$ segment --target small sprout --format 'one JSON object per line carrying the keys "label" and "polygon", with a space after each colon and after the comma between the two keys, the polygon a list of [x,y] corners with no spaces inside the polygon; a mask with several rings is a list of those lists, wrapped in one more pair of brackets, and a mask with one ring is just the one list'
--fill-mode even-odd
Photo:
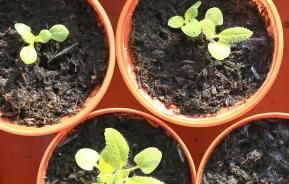
{"label": "small sprout", "polygon": [[53,26],[50,30],[43,29],[36,37],[31,31],[31,28],[28,26],[22,23],[16,23],[14,26],[17,32],[25,42],[30,45],[23,48],[20,52],[20,57],[22,61],[26,64],[32,64],[36,62],[37,60],[37,54],[36,50],[34,46],[35,43],[47,43],[52,39],[58,42],[62,42],[66,40],[69,36],[69,32],[67,28],[63,25],[57,25]]}
{"label": "small sprout", "polygon": [[201,3],[201,1],[198,1],[185,12],[184,18],[180,16],[173,16],[173,17],[169,19],[168,24],[171,27],[175,29],[179,28],[188,36],[192,37],[196,37],[200,35],[202,31],[200,22],[195,18],[198,16],[198,8],[200,7]]}
{"label": "small sprout", "polygon": [[157,148],[151,147],[144,150],[139,153],[134,157],[134,161],[136,165],[133,167],[129,167],[128,163],[129,151],[129,147],[127,142],[120,132],[116,130],[111,128],[106,128],[104,134],[106,143],[105,147],[99,155],[96,151],[91,149],[85,148],[78,150],[75,156],[75,160],[79,167],[85,170],[90,171],[94,168],[99,169],[99,174],[97,178],[96,184],[164,184],[164,183],[154,178],[150,177],[135,176],[131,176],[132,172],[138,169],[142,171],[145,174],[149,174],[153,172],[157,167],[160,163],[162,158],[162,154]]}
{"label": "small sprout", "polygon": [[253,32],[246,28],[242,27],[236,27],[228,28],[224,30],[220,33],[216,35],[216,26],[223,25],[223,16],[222,12],[219,8],[215,7],[208,9],[205,16],[203,20],[199,21],[195,18],[198,16],[198,9],[202,3],[199,1],[188,9],[185,14],[185,18],[179,16],[175,16],[169,19],[168,24],[170,27],[175,29],[180,28],[188,36],[192,37],[196,37],[203,33],[208,41],[211,41],[208,45],[208,50],[212,57],[218,60],[223,60],[230,56],[231,50],[231,44],[235,44],[249,39],[253,34]]}

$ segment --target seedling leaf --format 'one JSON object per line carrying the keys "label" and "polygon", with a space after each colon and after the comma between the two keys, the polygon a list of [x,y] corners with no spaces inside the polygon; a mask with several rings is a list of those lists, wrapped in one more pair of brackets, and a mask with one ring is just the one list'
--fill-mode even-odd
{"label": "seedling leaf", "polygon": [[230,44],[234,43],[238,43],[246,40],[250,38],[253,34],[253,32],[246,28],[240,27],[232,27],[234,28],[230,28],[226,29],[220,33],[218,34],[218,38],[223,42],[230,43]]}
{"label": "seedling leaf", "polygon": [[127,184],[164,184],[164,183],[154,178],[150,177],[143,177],[139,176],[135,176],[127,179]]}
{"label": "seedling leaf", "polygon": [[37,37],[39,42],[44,43],[46,43],[50,41],[52,37],[52,35],[49,30],[45,30],[47,29],[43,30],[39,33],[38,37]]}
{"label": "seedling leaf", "polygon": [[188,36],[192,37],[196,37],[200,35],[202,31],[200,22],[195,19],[192,20],[192,21],[181,27],[182,31]]}
{"label": "seedling leaf", "polygon": [[172,28],[179,28],[184,25],[185,22],[183,17],[179,16],[175,16],[171,18],[170,18],[168,22],[168,25]]}
{"label": "seedling leaf", "polygon": [[138,168],[141,169],[143,173],[148,174],[152,173],[157,167],[159,165],[162,158],[162,153],[156,148],[147,148],[135,156],[134,161],[137,165]]}
{"label": "seedling leaf", "polygon": [[103,150],[101,154],[101,158],[104,159],[105,162],[112,166],[116,169],[120,169],[126,165],[128,160],[129,148],[128,144],[125,139],[119,132],[114,129],[110,128],[106,128],[108,129],[105,129],[105,136],[106,146],[104,150]]}
{"label": "seedling leaf", "polygon": [[124,179],[125,180],[129,177],[129,173],[130,174],[128,170],[122,170],[117,173],[116,174],[114,178],[114,182],[112,183],[118,184],[122,184],[124,183]]}
{"label": "seedling leaf", "polygon": [[22,61],[26,64],[32,64],[36,62],[37,58],[37,53],[34,47],[34,44],[38,42],[42,43],[46,43],[50,41],[52,38],[57,41],[61,42],[67,39],[69,32],[65,26],[61,25],[56,25],[51,28],[50,31],[45,29],[41,31],[40,32],[38,36],[36,36],[31,32],[31,28],[28,26],[22,23],[15,23],[14,27],[16,31],[22,38],[25,42],[29,44],[29,46],[23,48],[20,52],[20,57]]}
{"label": "seedling leaf", "polygon": [[99,164],[99,169],[101,173],[111,174],[116,170],[113,166],[109,164],[103,159],[102,160],[102,155],[100,155]]}
{"label": "seedling leaf", "polygon": [[28,26],[22,23],[16,23],[14,26],[15,29],[17,33],[21,35],[21,36],[26,33],[29,32],[31,32],[31,28]]}
{"label": "seedling leaf", "polygon": [[20,57],[23,62],[28,65],[31,64],[35,63],[37,60],[37,53],[35,49],[33,44],[30,45],[23,48],[22,49],[20,52]]}
{"label": "seedling leaf", "polygon": [[91,149],[85,148],[79,150],[78,151],[75,156],[75,159],[78,166],[83,169],[89,171],[94,170],[92,169],[96,166],[100,156],[99,155],[97,152]]}
{"label": "seedling leaf", "polygon": [[186,21],[190,21],[194,19],[198,16],[198,8],[200,7],[201,3],[201,1],[196,2],[193,6],[191,6],[185,13],[185,19]]}
{"label": "seedling leaf", "polygon": [[216,42],[214,43],[209,43],[208,48],[208,50],[212,56],[214,58],[218,60],[224,60],[225,58],[229,57],[231,50],[231,48],[229,44],[227,43],[220,42]]}
{"label": "seedling leaf", "polygon": [[52,35],[52,39],[56,41],[61,42],[65,41],[69,35],[69,31],[68,30],[64,25],[59,25],[59,24],[54,26],[49,30]]}
{"label": "seedling leaf", "polygon": [[216,29],[216,27],[214,23],[209,19],[205,19],[200,22],[202,29],[203,34],[208,38],[209,38],[215,35]]}
{"label": "seedling leaf", "polygon": [[100,173],[97,177],[97,183],[95,184],[113,184],[113,183],[114,177],[113,179],[112,175],[103,173]]}
{"label": "seedling leaf", "polygon": [[210,19],[216,26],[219,25],[223,25],[223,15],[220,9],[216,7],[212,8],[209,8],[211,9],[207,10],[205,17],[205,19]]}

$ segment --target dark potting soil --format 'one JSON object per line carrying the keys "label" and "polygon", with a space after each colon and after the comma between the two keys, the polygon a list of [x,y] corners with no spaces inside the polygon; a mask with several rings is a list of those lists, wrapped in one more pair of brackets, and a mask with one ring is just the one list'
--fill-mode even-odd
{"label": "dark potting soil", "polygon": [[[239,44],[233,45],[230,57],[222,61],[218,61],[212,58],[209,53],[207,48],[208,42],[203,35],[196,38],[191,38],[187,36],[179,29],[173,29],[167,26],[169,18],[176,15],[184,15],[185,11],[197,1],[187,0],[160,0],[156,1],[146,0],[140,0],[133,16],[134,22],[134,29],[131,35],[131,43],[136,65],[135,70],[139,84],[143,88],[147,91],[149,95],[163,102],[167,107],[176,106],[180,109],[181,114],[196,116],[213,116],[223,107],[231,107],[236,103],[249,97],[257,91],[263,83],[267,76],[272,59],[273,49],[273,42],[266,29],[266,23],[262,16],[260,15],[256,5],[248,0],[202,0],[202,4],[197,19],[199,20],[203,19],[206,11],[210,8],[215,7],[219,7],[222,11],[224,15],[224,25],[218,27],[217,34],[229,27],[241,26],[253,30],[254,34],[250,40],[243,42]],[[262,12],[266,15],[266,9]]]}
{"label": "dark potting soil", "polygon": [[289,121],[282,119],[266,119],[264,120],[260,120],[252,124],[248,125],[236,130],[224,139],[220,145],[215,150],[208,162],[203,175],[203,184],[289,184],[289,178]]}
{"label": "dark potting soil", "polygon": [[[98,174],[97,170],[90,172],[84,171],[77,166],[74,159],[74,156],[77,151],[82,148],[92,148],[99,152],[105,147],[104,132],[105,128],[114,128],[121,132],[128,142],[130,146],[129,164],[134,166],[133,157],[139,152],[148,147],[156,147],[162,151],[163,155],[162,161],[155,171],[150,176],[157,178],[167,184],[191,184],[192,179],[191,178],[190,169],[186,159],[177,143],[173,138],[169,137],[163,129],[159,128],[155,128],[147,124],[147,121],[137,116],[121,114],[110,114],[98,117],[79,126],[75,131],[70,133],[65,142],[54,151],[48,166],[46,177],[46,184],[89,184],[95,182]],[[137,171],[136,175],[142,175],[142,172]]]}
{"label": "dark potting soil", "polygon": [[[0,0],[0,111],[3,112],[2,117],[6,117],[22,125],[38,127],[51,124],[56,123],[65,115],[71,115],[79,111],[79,107],[89,95],[94,88],[102,83],[106,72],[108,54],[107,41],[102,26],[96,24],[97,15],[85,0],[18,0]],[[30,26],[34,34],[38,34],[41,29],[48,29],[56,24],[63,24],[69,29],[70,33],[68,40],[62,43],[51,41],[47,44],[36,44],[38,59],[37,63],[33,65],[25,65],[20,59],[19,55],[21,48],[27,45],[14,30],[14,23],[24,23]]]}

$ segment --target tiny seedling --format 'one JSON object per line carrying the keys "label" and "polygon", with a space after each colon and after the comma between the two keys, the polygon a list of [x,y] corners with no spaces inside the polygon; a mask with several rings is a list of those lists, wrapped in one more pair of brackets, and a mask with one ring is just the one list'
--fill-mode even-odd
{"label": "tiny seedling", "polygon": [[31,32],[31,28],[28,26],[22,23],[16,23],[14,26],[18,34],[22,37],[23,41],[30,45],[23,48],[20,52],[20,57],[22,61],[26,64],[32,64],[36,62],[38,57],[37,54],[36,50],[34,46],[35,43],[44,43],[42,44],[48,43],[51,39],[57,41],[57,42],[61,42],[65,41],[68,37],[69,36],[69,32],[67,28],[63,25],[56,25],[52,27],[48,30],[47,29],[41,30],[39,34],[36,36]]}
{"label": "tiny seedling", "polygon": [[211,41],[208,45],[208,50],[212,57],[218,60],[223,60],[229,56],[231,52],[231,44],[239,43],[248,39],[253,35],[253,32],[246,28],[242,27],[236,27],[228,28],[224,30],[218,34],[216,34],[216,27],[222,25],[223,25],[223,16],[222,12],[219,8],[215,7],[208,9],[204,19],[200,21],[196,19],[198,15],[198,10],[201,5],[201,1],[198,1],[186,11],[184,17],[180,16],[174,16],[169,19],[168,24],[170,27],[176,29],[181,28],[184,34],[190,37],[196,37],[203,33],[208,41]]}
{"label": "tiny seedling", "polygon": [[85,169],[83,170],[91,171],[95,168],[99,170],[99,174],[97,178],[96,184],[164,184],[164,183],[152,177],[142,176],[136,176],[132,173],[139,168],[144,174],[150,174],[156,169],[160,162],[162,157],[162,153],[156,148],[152,147],[145,149],[139,153],[134,157],[134,161],[136,165],[131,167],[128,163],[129,151],[129,147],[127,142],[120,132],[116,130],[111,128],[107,128],[104,133],[106,144],[105,148],[100,154],[94,150],[87,148],[79,149],[75,156],[76,162],[80,168]]}

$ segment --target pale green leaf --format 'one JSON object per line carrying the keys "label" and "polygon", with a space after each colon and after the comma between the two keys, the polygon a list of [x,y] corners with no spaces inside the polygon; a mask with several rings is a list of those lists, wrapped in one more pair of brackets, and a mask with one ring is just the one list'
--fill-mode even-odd
{"label": "pale green leaf", "polygon": [[31,32],[31,28],[24,24],[20,23],[16,23],[15,26],[14,26],[18,34],[21,35],[22,39],[27,43],[30,44],[34,43],[35,37]]}
{"label": "pale green leaf", "polygon": [[52,35],[49,30],[48,30],[44,29],[46,30],[42,30],[37,37],[38,40],[37,41],[42,43],[46,43],[50,41],[52,37]]}
{"label": "pale green leaf", "polygon": [[200,22],[195,19],[192,20],[192,21],[181,27],[182,31],[188,36],[192,37],[196,37],[200,35],[202,31]]}
{"label": "pale green leaf", "polygon": [[201,24],[203,34],[208,38],[209,38],[215,35],[216,31],[216,27],[214,23],[209,19],[205,19],[200,22]]}
{"label": "pale green leaf", "polygon": [[128,178],[130,173],[128,170],[123,170],[119,171],[119,172],[115,174],[114,178],[114,182],[112,183],[119,184],[123,184],[124,180]]}
{"label": "pale green leaf", "polygon": [[113,175],[109,174],[101,173],[97,176],[97,184],[113,184],[114,179]]}
{"label": "pale green leaf", "polygon": [[100,155],[99,164],[99,169],[101,173],[111,174],[116,170],[113,166],[109,164],[103,159],[102,160],[102,155]]}
{"label": "pale green leaf", "polygon": [[170,18],[168,22],[168,25],[173,28],[179,28],[184,25],[185,22],[183,17],[179,16],[175,16],[171,18]]}
{"label": "pale green leaf", "polygon": [[190,21],[194,19],[198,16],[198,8],[200,7],[201,3],[201,1],[196,2],[193,6],[191,6],[185,13],[185,19],[186,21]]}
{"label": "pale green leaf", "polygon": [[96,166],[100,156],[99,156],[98,152],[97,152],[94,150],[86,148],[85,148],[78,150],[78,151],[75,156],[75,160],[78,166],[83,169],[89,171],[94,170],[92,169]]}
{"label": "pale green leaf", "polygon": [[220,9],[216,7],[212,8],[209,8],[211,9],[207,10],[205,17],[205,19],[210,19],[216,26],[218,25],[222,25],[223,23],[223,15]]}
{"label": "pale green leaf", "polygon": [[101,154],[101,158],[104,159],[105,162],[112,166],[116,169],[120,169],[126,165],[128,160],[129,148],[128,144],[124,137],[116,130],[111,128],[107,128],[106,130],[105,128],[105,138],[106,144],[105,148],[102,152]]}
{"label": "pale green leaf", "polygon": [[253,32],[246,28],[242,27],[232,27],[234,28],[230,28],[226,29],[217,35],[219,39],[223,42],[232,43],[238,43],[246,40],[250,38],[253,34]]}
{"label": "pale green leaf", "polygon": [[208,51],[209,51],[212,57],[218,60],[223,60],[228,57],[229,57],[231,50],[231,48],[229,44],[220,42],[215,42],[217,43],[209,43],[208,47]]}
{"label": "pale green leaf", "polygon": [[21,36],[26,33],[29,32],[31,32],[31,28],[28,26],[22,23],[16,23],[14,26],[14,27],[18,34],[22,35]]}
{"label": "pale green leaf", "polygon": [[154,178],[150,177],[145,177],[137,176],[133,176],[135,177],[128,178],[126,184],[164,184],[164,183]]}
{"label": "pale green leaf", "polygon": [[36,62],[37,60],[37,53],[35,49],[33,44],[30,45],[23,48],[22,49],[20,52],[20,57],[22,61],[26,64],[32,64]]}
{"label": "pale green leaf", "polygon": [[147,148],[135,156],[134,161],[137,165],[138,168],[142,170],[143,173],[148,174],[152,173],[157,167],[159,165],[162,158],[162,153],[156,148]]}
{"label": "pale green leaf", "polygon": [[28,32],[22,35],[22,39],[27,43],[29,44],[33,44],[35,40],[35,35],[34,35],[30,32]]}
{"label": "pale green leaf", "polygon": [[61,42],[65,41],[68,37],[69,36],[69,32],[67,28],[63,25],[56,25],[54,26],[49,30],[52,35],[52,39],[56,41]]}

